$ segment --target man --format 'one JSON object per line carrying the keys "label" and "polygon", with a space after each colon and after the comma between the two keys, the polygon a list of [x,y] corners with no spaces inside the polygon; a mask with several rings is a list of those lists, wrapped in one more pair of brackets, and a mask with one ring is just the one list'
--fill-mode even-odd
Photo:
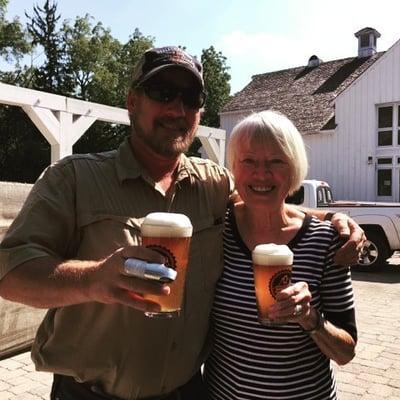
{"label": "man", "polygon": [[[215,284],[221,272],[221,241],[222,223],[228,198],[232,188],[231,180],[224,169],[207,160],[189,159],[183,155],[194,138],[205,98],[201,64],[180,48],[166,47],[148,50],[135,68],[128,104],[132,128],[131,136],[115,151],[99,154],[71,156],[49,167],[36,183],[23,208],[1,244],[0,263],[0,295],[10,300],[50,309],[38,331],[32,350],[32,357],[38,370],[54,372],[55,376],[51,399],[192,399],[201,398],[199,369],[205,357],[207,331]],[[186,214],[191,220],[194,230],[191,246],[183,311],[180,317],[168,319],[152,319],[145,316],[143,311],[157,311],[159,306],[142,298],[140,293],[169,294],[169,286],[124,275],[123,265],[126,258],[134,257],[152,262],[163,262],[162,256],[140,245],[140,225],[145,215],[154,211],[168,211]],[[349,261],[355,256],[354,245],[361,242],[362,231],[356,230],[352,240],[341,252]],[[129,296],[128,291],[139,295]]]}

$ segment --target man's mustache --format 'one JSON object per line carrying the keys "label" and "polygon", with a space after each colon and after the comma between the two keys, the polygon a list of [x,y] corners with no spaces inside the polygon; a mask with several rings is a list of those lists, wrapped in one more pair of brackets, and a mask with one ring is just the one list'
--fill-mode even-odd
{"label": "man's mustache", "polygon": [[185,119],[183,118],[161,117],[163,118],[157,118],[154,122],[158,125],[164,125],[170,127],[171,127],[177,130],[184,131],[188,130],[189,127]]}

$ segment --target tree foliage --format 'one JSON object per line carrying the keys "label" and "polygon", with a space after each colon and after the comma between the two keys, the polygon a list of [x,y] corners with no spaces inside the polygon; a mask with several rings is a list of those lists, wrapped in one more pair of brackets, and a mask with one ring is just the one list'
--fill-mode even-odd
{"label": "tree foliage", "polygon": [[0,106],[0,181],[34,182],[42,171],[50,162],[50,145],[33,124],[25,112],[20,107]]}
{"label": "tree foliage", "polygon": [[[77,97],[94,102],[124,108],[126,104],[126,98],[129,86],[132,69],[144,51],[153,46],[153,38],[144,36],[137,28],[124,45],[113,38],[109,30],[104,28],[102,24],[98,22],[93,28],[90,22],[91,18],[87,15],[84,19],[77,18],[73,30],[65,26],[67,46],[67,57],[75,74],[76,92]],[[81,153],[109,150],[117,147],[124,136],[128,134],[130,128],[120,125],[111,125],[106,123],[96,122],[79,140],[74,146],[74,152]]]}
{"label": "tree foliage", "polygon": [[8,0],[0,0],[0,55],[5,61],[10,62],[13,60],[18,61],[20,60],[22,56],[28,52],[30,48],[26,35],[18,18],[14,18],[11,22],[6,20],[5,16]]}
{"label": "tree foliage", "polygon": [[[226,59],[221,52],[217,52],[213,46],[212,46],[202,51],[201,60],[203,67],[203,74],[207,95],[203,113],[201,119],[201,124],[207,126],[216,127],[220,127],[220,122],[219,113],[223,107],[230,100],[230,76],[228,72],[229,69],[226,64]],[[200,156],[199,150],[201,147],[200,139],[196,138],[190,147],[189,151],[189,155]]]}
{"label": "tree foliage", "polygon": [[226,64],[226,58],[221,52],[217,52],[213,46],[212,46],[207,49],[204,49],[201,56],[201,60],[204,70],[204,78],[207,95],[205,106],[205,110],[201,121],[203,125],[214,127],[219,127],[220,125],[219,112],[230,99],[230,76],[228,72],[229,68]]}
{"label": "tree foliage", "polygon": [[118,57],[121,47],[119,41],[113,38],[109,29],[105,29],[100,22],[93,26],[91,17],[87,15],[84,17],[77,17],[72,27],[68,22],[64,20],[63,33],[66,46],[65,51],[66,60],[71,71],[74,83],[74,95],[79,98],[114,105],[115,98],[113,88],[117,85],[118,76],[114,73],[118,63]]}
{"label": "tree foliage", "polygon": [[[101,22],[96,22],[90,15],[78,16],[73,20],[61,20],[55,0],[45,0],[42,6],[35,5],[32,11],[26,12],[27,22],[25,30],[17,18],[10,22],[5,20],[5,12],[8,0],[0,0],[0,58],[14,61],[13,71],[0,71],[0,78],[2,82],[64,95],[92,102],[125,108],[126,97],[129,87],[133,67],[145,50],[154,46],[154,37],[144,35],[136,28],[125,43],[121,43]],[[0,105],[0,180],[11,180],[33,182],[50,162],[50,146],[23,111],[16,107]],[[226,60],[221,53],[211,47],[203,52],[204,74],[208,96],[202,123],[213,126],[219,126],[218,113],[229,97],[229,75],[227,71]],[[124,136],[128,134],[129,128],[121,125],[95,122],[73,147],[74,153],[104,151],[116,148]],[[31,50],[31,64],[20,66],[18,63],[22,56]],[[191,149],[195,155],[199,145],[197,141]],[[5,34],[14,31],[13,35]]]}
{"label": "tree foliage", "polygon": [[72,81],[69,66],[65,61],[65,48],[66,44],[58,27],[58,23],[61,17],[57,12],[57,3],[46,0],[43,7],[37,5],[33,7],[33,16],[25,15],[28,19],[27,29],[32,38],[32,45],[38,47],[43,53],[45,60],[41,66],[34,71],[34,82],[33,87],[39,89],[52,93],[65,94],[69,95],[72,91]]}

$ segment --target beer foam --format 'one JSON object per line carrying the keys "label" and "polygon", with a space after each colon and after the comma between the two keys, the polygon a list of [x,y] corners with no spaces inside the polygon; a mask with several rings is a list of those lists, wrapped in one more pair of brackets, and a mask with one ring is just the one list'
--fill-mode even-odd
{"label": "beer foam", "polygon": [[252,259],[254,264],[259,265],[292,265],[293,261],[293,254],[287,245],[279,245],[272,243],[268,244],[261,244],[256,246],[252,252]]}
{"label": "beer foam", "polygon": [[147,215],[144,220],[141,226],[141,235],[147,237],[191,237],[193,228],[190,219],[186,215],[175,213],[155,212]]}

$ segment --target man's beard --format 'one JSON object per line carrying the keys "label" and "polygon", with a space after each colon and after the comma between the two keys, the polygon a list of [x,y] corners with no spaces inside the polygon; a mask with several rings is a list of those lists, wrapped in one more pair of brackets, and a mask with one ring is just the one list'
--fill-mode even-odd
{"label": "man's beard", "polygon": [[[195,135],[195,128],[190,129],[187,124],[183,119],[165,118],[155,120],[154,125],[155,123],[154,131],[150,133],[144,131],[140,124],[137,113],[131,116],[131,129],[132,135],[136,135],[140,139],[155,152],[160,155],[169,158],[174,158],[187,151],[194,139]],[[174,139],[170,138],[163,139],[155,133],[157,126],[164,123],[175,126],[178,134]]]}

